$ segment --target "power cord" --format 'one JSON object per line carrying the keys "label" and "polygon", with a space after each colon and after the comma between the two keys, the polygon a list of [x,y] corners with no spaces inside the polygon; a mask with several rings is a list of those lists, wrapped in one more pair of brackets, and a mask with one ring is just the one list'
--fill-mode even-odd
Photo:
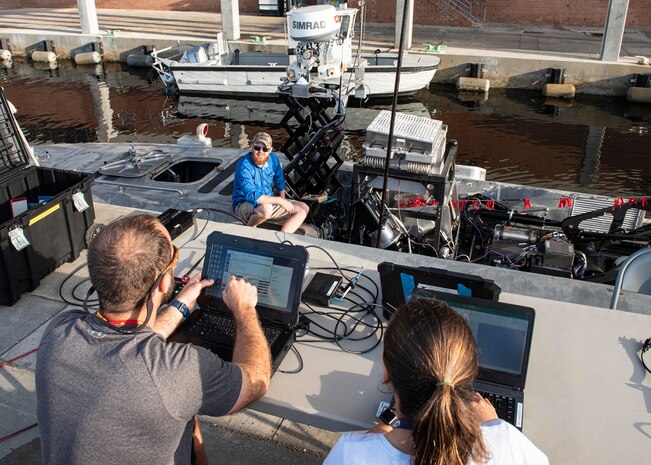
{"label": "power cord", "polygon": [[300,373],[303,369],[304,366],[303,359],[297,348],[293,345],[292,345],[291,349],[295,354],[296,355],[299,366],[294,370],[282,370],[278,369],[277,371],[284,374],[295,374]]}
{"label": "power cord", "polygon": [[645,353],[651,349],[651,336],[644,341],[641,351],[640,355],[640,359],[643,365],[647,372],[651,373],[651,370],[644,360],[644,357]]}

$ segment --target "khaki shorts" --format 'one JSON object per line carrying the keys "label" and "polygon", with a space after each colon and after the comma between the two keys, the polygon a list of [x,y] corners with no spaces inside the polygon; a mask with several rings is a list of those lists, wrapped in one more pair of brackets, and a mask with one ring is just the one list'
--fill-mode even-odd
{"label": "khaki shorts", "polygon": [[[246,223],[248,223],[249,219],[254,212],[254,208],[252,203],[247,202],[243,202],[236,207],[235,212],[236,216]],[[281,206],[279,204],[275,204],[271,215],[269,220],[281,220],[289,217],[292,214],[286,210]]]}

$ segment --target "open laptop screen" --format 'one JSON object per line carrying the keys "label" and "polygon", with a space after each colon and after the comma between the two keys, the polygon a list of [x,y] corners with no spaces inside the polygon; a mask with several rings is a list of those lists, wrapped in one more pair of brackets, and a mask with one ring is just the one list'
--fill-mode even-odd
{"label": "open laptop screen", "polygon": [[293,293],[292,288],[294,267],[292,262],[297,261],[290,258],[269,255],[259,251],[245,250],[224,245],[213,243],[207,248],[206,265],[204,278],[214,279],[216,284],[206,289],[206,296],[221,300],[222,294],[231,274],[243,279],[257,287],[259,304],[282,312],[291,312],[290,297]]}
{"label": "open laptop screen", "polygon": [[470,298],[446,293],[420,289],[414,293],[413,298],[432,298],[445,302],[465,319],[469,325],[475,339],[478,355],[478,362],[480,370],[479,379],[484,379],[523,388],[528,362],[533,326],[534,312],[532,308],[474,298]]}
{"label": "open laptop screen", "polygon": [[296,325],[298,321],[301,290],[309,255],[304,247],[260,240],[213,231],[208,237],[202,277],[216,280],[213,286],[204,288],[197,302],[201,308],[221,312],[229,312],[222,300],[222,292],[231,275],[243,278],[257,287],[258,293],[258,315],[262,321],[289,327]]}

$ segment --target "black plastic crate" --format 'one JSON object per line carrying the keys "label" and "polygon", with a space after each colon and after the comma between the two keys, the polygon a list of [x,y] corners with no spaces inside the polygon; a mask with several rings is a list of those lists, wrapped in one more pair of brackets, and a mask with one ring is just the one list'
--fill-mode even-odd
{"label": "black plastic crate", "polygon": [[[86,246],[85,236],[87,231],[93,224],[95,217],[91,191],[92,175],[77,172],[29,166],[28,149],[21,136],[8,106],[4,91],[0,87],[0,304],[13,305],[23,293],[35,289],[43,278],[65,262],[75,260]],[[17,207],[17,199],[25,199],[30,208],[14,217],[12,206]],[[89,206],[84,209],[80,204],[76,206],[74,199],[83,200]],[[30,244],[25,245],[23,238]]]}

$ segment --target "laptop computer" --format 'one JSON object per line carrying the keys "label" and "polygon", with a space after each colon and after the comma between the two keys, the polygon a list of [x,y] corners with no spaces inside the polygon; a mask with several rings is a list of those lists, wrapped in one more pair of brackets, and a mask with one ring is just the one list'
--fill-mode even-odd
{"label": "laptop computer", "polygon": [[477,348],[479,371],[474,388],[490,401],[495,407],[499,417],[521,430],[523,423],[524,390],[531,345],[535,312],[533,308],[419,288],[412,293],[412,299],[432,298],[444,302],[456,311],[467,321],[474,336]]}
{"label": "laptop computer", "polygon": [[256,308],[264,332],[270,346],[273,371],[277,369],[294,342],[299,316],[299,308],[302,286],[309,255],[304,247],[277,243],[213,232],[208,237],[202,277],[215,280],[213,285],[204,289],[197,301],[200,309],[194,311],[191,316],[172,336],[171,341],[193,343],[207,348],[228,361],[232,360],[234,340],[234,322],[231,312],[222,300],[222,292],[232,274],[256,286],[258,293],[258,303]]}
{"label": "laptop computer", "polygon": [[381,262],[378,267],[382,292],[382,301],[384,309],[384,316],[388,319],[398,307],[410,300],[412,293],[418,288],[435,290],[497,301],[501,290],[499,286],[493,281],[478,276],[455,272],[444,269],[429,267],[414,267],[385,262]]}

